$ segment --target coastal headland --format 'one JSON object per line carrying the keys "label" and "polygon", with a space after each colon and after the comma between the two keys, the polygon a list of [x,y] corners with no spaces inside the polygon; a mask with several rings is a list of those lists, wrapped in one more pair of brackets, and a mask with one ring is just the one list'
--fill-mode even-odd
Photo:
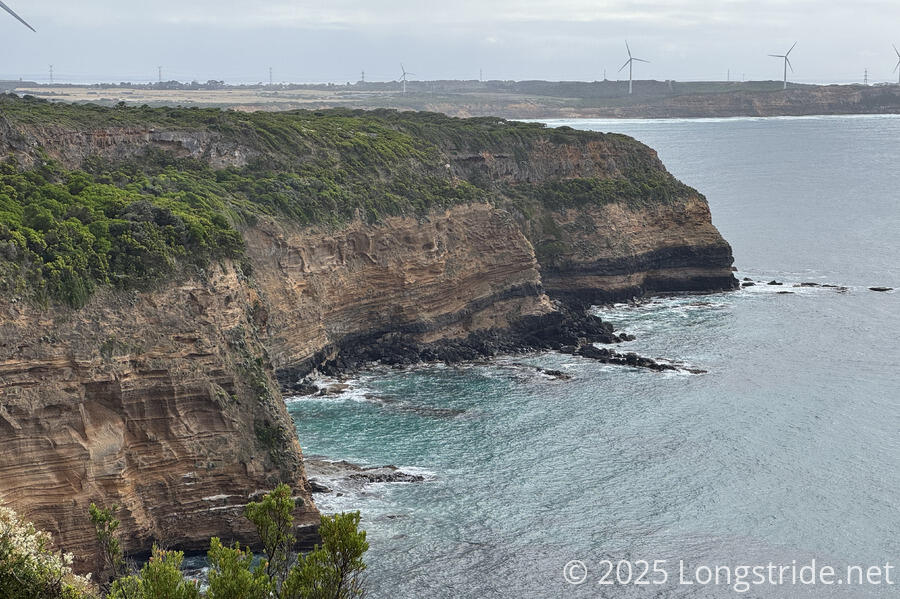
{"label": "coastal headland", "polygon": [[145,552],[154,541],[182,549],[203,549],[211,536],[248,543],[253,538],[242,512],[248,500],[284,481],[295,490],[301,536],[314,539],[317,516],[293,424],[281,395],[314,369],[338,371],[374,361],[402,364],[422,359],[458,360],[529,348],[554,348],[609,362],[655,369],[645,359],[596,348],[591,343],[619,340],[608,325],[584,313],[585,305],[656,293],[734,289],[731,248],[712,224],[706,198],[668,173],[653,150],[624,135],[592,133],[493,118],[455,119],[441,114],[343,109],[281,112],[244,112],[202,108],[81,106],[6,95],[0,99],[0,360],[0,500],[48,531],[89,570],[97,544],[87,513],[90,502],[119,506],[123,548],[129,553]]}

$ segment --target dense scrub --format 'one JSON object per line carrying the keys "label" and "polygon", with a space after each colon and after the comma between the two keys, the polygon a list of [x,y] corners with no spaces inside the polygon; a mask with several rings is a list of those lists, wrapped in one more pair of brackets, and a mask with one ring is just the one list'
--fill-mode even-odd
{"label": "dense scrub", "polygon": [[230,225],[225,204],[212,193],[204,193],[175,170],[165,170],[151,177],[136,173],[120,173],[116,178],[106,174],[93,175],[85,172],[65,172],[48,162],[36,170],[22,171],[8,162],[0,167],[0,254],[3,292],[29,293],[41,299],[52,298],[77,306],[82,305],[98,285],[110,285],[120,288],[143,287],[172,272],[180,261],[200,266],[209,259],[222,256],[233,257],[240,254],[243,244],[240,234]]}
{"label": "dense scrub", "polygon": [[[548,131],[542,124],[511,122],[496,118],[459,119],[432,113],[345,110],[242,113],[215,109],[71,105],[0,95],[0,138],[24,140],[24,131],[67,131],[87,131],[120,127],[140,127],[204,133],[246,150],[251,159],[246,166],[214,169],[203,159],[183,159],[148,143],[142,154],[114,163],[92,156],[74,172],[61,168],[38,147],[24,163],[14,153],[0,169],[0,293],[81,306],[101,285],[122,289],[145,288],[187,266],[202,269],[209,260],[242,257],[243,242],[238,230],[265,215],[287,219],[301,225],[338,226],[358,217],[372,222],[391,215],[425,216],[429,211],[467,202],[514,203],[521,213],[530,216],[539,205],[553,210],[622,200],[630,204],[666,201],[688,189],[655,163],[655,154],[628,137],[579,131],[565,127]],[[579,144],[600,138],[610,140],[627,155],[628,171],[621,177],[557,180],[512,185],[494,181],[482,171],[460,176],[449,167],[454,153],[504,152],[523,165],[534,143]]]}

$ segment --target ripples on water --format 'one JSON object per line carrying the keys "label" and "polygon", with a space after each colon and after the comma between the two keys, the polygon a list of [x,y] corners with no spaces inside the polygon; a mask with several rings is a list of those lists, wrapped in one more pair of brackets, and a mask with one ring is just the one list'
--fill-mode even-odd
{"label": "ripples on water", "polygon": [[[600,315],[639,338],[620,347],[656,358],[672,359],[710,371],[702,375],[658,373],[601,364],[567,355],[547,353],[464,367],[431,366],[401,372],[375,369],[362,375],[347,394],[288,402],[305,452],[366,464],[424,469],[435,477],[424,484],[371,484],[361,496],[317,496],[324,511],[361,509],[370,540],[370,579],[375,597],[553,597],[594,596],[732,597],[730,589],[679,586],[627,588],[566,585],[561,569],[570,559],[582,559],[595,572],[601,559],[668,559],[672,573],[679,558],[698,565],[817,561],[834,565],[899,563],[900,419],[897,408],[900,294],[867,292],[870,285],[900,286],[896,265],[900,263],[898,177],[883,166],[900,156],[900,119],[872,117],[838,119],[557,123],[626,132],[655,147],[674,174],[707,194],[716,223],[734,246],[740,277],[784,281],[785,287],[756,286],[736,293],[652,299],[639,304],[598,309]],[[744,597],[892,597],[886,587],[760,587]],[[563,370],[572,380],[554,380],[516,362]],[[850,285],[849,292],[791,286],[805,281]]]}

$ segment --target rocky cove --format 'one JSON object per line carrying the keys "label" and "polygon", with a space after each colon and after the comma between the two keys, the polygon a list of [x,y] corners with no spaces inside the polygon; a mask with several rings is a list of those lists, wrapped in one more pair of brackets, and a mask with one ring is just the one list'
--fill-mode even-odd
{"label": "rocky cove", "polygon": [[[251,535],[242,511],[248,500],[284,481],[301,501],[297,516],[303,539],[314,539],[317,514],[301,449],[281,394],[315,371],[335,374],[372,362],[402,365],[424,360],[460,361],[538,348],[568,352],[610,363],[658,369],[669,366],[592,345],[620,340],[609,325],[585,313],[587,305],[650,294],[735,289],[730,247],[712,224],[705,198],[669,175],[653,150],[625,136],[552,129],[497,119],[457,119],[422,113],[331,111],[244,115],[213,110],[74,107],[7,98],[0,105],[0,143],[10,175],[27,179],[52,167],[45,184],[26,194],[14,184],[0,190],[10,215],[2,227],[4,283],[0,306],[0,500],[47,531],[88,570],[96,554],[94,532],[86,516],[89,503],[121,506],[123,548],[130,553],[145,552],[153,542],[190,550],[204,548],[210,536],[250,543]],[[80,172],[102,193],[127,192],[109,230],[128,222],[145,232],[155,223],[166,233],[178,216],[189,230],[202,220],[192,210],[221,201],[208,220],[225,233],[237,232],[236,248],[194,263],[189,254],[174,254],[156,274],[131,285],[113,268],[73,301],[32,291],[57,276],[46,248],[58,242],[63,230],[27,211],[37,192],[81,194]],[[47,218],[91,224],[98,220],[54,199]],[[73,236],[70,250],[95,238]],[[46,255],[43,270],[34,267],[38,255]]]}

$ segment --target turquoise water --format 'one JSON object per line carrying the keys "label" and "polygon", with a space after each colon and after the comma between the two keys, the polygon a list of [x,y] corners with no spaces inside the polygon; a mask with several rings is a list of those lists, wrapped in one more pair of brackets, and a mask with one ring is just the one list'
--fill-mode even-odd
{"label": "turquoise water", "polygon": [[[688,575],[698,566],[808,563],[812,558],[843,573],[847,565],[900,565],[900,410],[897,403],[900,380],[900,294],[867,291],[873,285],[900,287],[900,170],[900,117],[827,118],[678,121],[558,121],[574,127],[628,133],[656,148],[671,172],[708,195],[715,223],[733,246],[740,277],[784,281],[784,287],[762,285],[727,294],[656,299],[637,305],[597,309],[600,314],[638,339],[623,346],[651,357],[674,359],[710,371],[702,375],[646,372],[550,353],[503,359],[489,365],[368,371],[339,397],[288,400],[305,453],[373,465],[392,464],[427,475],[424,484],[375,484],[349,496],[316,495],[323,512],[360,509],[371,542],[369,579],[373,597],[895,597],[900,577],[894,570],[893,585],[757,585],[741,595],[728,585],[678,584],[678,561],[685,560]],[[607,560],[662,560],[669,579],[662,585],[598,585]],[[589,575],[583,585],[570,585],[562,577],[565,563],[582,559]],[[554,380],[519,363],[561,369],[573,378]],[[849,291],[791,286],[806,281],[847,285]]]}

